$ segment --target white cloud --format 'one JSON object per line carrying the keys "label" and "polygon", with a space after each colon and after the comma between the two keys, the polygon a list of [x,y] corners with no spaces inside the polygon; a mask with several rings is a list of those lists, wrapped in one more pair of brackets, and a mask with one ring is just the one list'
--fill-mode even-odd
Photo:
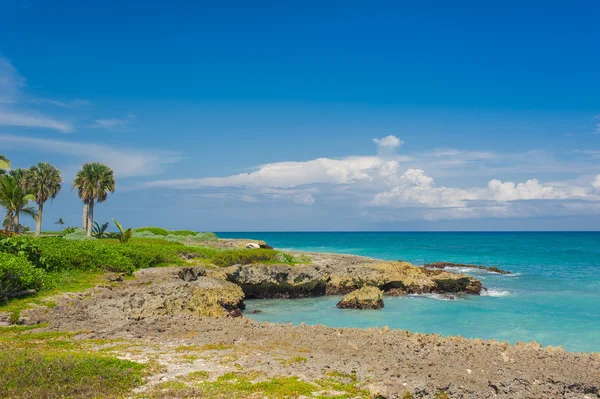
{"label": "white cloud", "polygon": [[56,130],[62,133],[69,133],[74,131],[73,127],[70,123],[54,119],[43,115],[32,113],[25,113],[17,111],[13,111],[0,109],[0,126],[23,127],[44,128]]}
{"label": "white cloud", "polygon": [[600,174],[596,175],[593,182],[592,181],[592,185],[596,190],[600,190]]}
{"label": "white cloud", "polygon": [[25,79],[19,74],[17,70],[8,59],[0,56],[0,103],[13,103],[17,101],[20,95],[20,91],[25,85]]}
{"label": "white cloud", "polygon": [[[480,201],[476,206],[482,207],[482,201],[495,202],[507,202],[512,201],[537,200],[598,199],[590,193],[590,187],[573,186],[565,184],[542,184],[535,178],[522,183],[504,182],[496,179],[489,181],[487,187],[473,187],[464,189],[455,187],[435,186],[434,180],[421,169],[409,169],[398,180],[395,186],[388,190],[375,194],[371,205],[379,207],[409,207],[420,206],[434,208],[467,208],[471,206],[471,202]],[[498,204],[488,204],[489,206],[498,207]],[[600,185],[600,178],[597,183]]]}
{"label": "white cloud", "polygon": [[0,56],[0,126],[22,127],[29,128],[39,128],[55,130],[64,133],[68,133],[74,130],[73,126],[68,122],[57,119],[23,107],[23,103],[31,103],[35,100],[28,100],[27,95],[23,92],[26,86],[26,82],[24,77],[20,75],[18,71],[8,59]]}
{"label": "white cloud", "polygon": [[118,118],[98,119],[93,121],[91,127],[96,128],[105,128],[111,130],[120,130],[127,129],[135,118],[135,115],[129,112],[125,118]]}
{"label": "white cloud", "polygon": [[146,187],[167,187],[179,189],[187,189],[205,187],[237,187],[288,188],[311,184],[348,184],[360,181],[370,181],[374,179],[374,175],[386,176],[395,168],[396,162],[388,161],[378,157],[349,157],[340,160],[325,158],[321,158],[304,162],[281,162],[262,165],[254,172],[222,177],[211,177],[195,179],[179,179],[155,181],[146,183]]}
{"label": "white cloud", "polygon": [[400,146],[404,143],[404,142],[393,135],[389,135],[379,139],[374,137],[373,141],[377,144],[378,153],[383,154],[387,154],[392,153]]}
{"label": "white cloud", "polygon": [[[254,171],[227,176],[159,180],[142,183],[141,188],[157,187],[208,192],[220,191],[228,194],[227,198],[243,200],[242,196],[249,196],[257,201],[280,199],[308,205],[325,202],[364,209],[365,214],[376,213],[381,216],[380,210],[394,211],[410,208],[411,217],[423,219],[493,217],[524,217],[556,211],[557,202],[562,205],[565,201],[600,201],[600,194],[593,191],[594,186],[600,191],[600,176],[593,185],[589,170],[598,170],[597,164],[576,159],[572,165],[559,162],[546,152],[533,150],[525,154],[500,154],[484,151],[463,151],[452,149],[440,149],[429,152],[403,155],[389,153],[372,156],[350,156],[339,159],[321,158],[300,162],[277,162],[259,166]],[[502,181],[494,177],[498,175],[522,175],[524,170],[545,173],[554,170],[566,171],[570,169],[587,173],[569,181],[543,183],[534,178],[522,181]],[[457,182],[452,185],[436,185],[433,175]],[[458,183],[466,176],[478,176],[475,184]],[[425,165],[434,172],[428,175],[419,165]],[[492,178],[481,180],[490,173]],[[551,205],[540,206],[540,201]],[[394,147],[392,139],[388,147]],[[526,207],[523,202],[531,202]]]}
{"label": "white cloud", "polygon": [[162,172],[166,165],[177,162],[181,159],[178,154],[155,151],[148,151],[130,150],[122,148],[116,149],[111,147],[95,144],[49,139],[41,139],[29,137],[9,135],[0,135],[0,142],[3,148],[17,148],[23,151],[33,150],[66,155],[81,162],[102,162],[113,168],[117,177],[147,176]]}

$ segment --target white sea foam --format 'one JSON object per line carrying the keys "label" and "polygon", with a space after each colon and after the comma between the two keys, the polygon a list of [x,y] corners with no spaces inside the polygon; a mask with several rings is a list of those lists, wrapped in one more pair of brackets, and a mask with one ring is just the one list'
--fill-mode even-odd
{"label": "white sea foam", "polygon": [[480,295],[484,296],[497,297],[502,297],[507,296],[511,294],[509,291],[496,289],[490,288],[492,289],[482,290]]}
{"label": "white sea foam", "polygon": [[442,269],[446,271],[467,274],[471,273],[474,274],[487,274],[510,277],[522,275],[520,273],[508,274],[499,273],[494,271],[484,269],[464,267],[454,266],[447,266]]}
{"label": "white sea foam", "polygon": [[505,275],[507,277],[517,277],[523,275],[520,273],[514,273]]}

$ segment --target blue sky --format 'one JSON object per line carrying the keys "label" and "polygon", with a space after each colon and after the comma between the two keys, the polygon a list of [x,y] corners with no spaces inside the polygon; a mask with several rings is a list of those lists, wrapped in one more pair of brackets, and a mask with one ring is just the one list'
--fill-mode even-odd
{"label": "blue sky", "polygon": [[80,222],[81,205],[69,186],[76,169],[85,161],[103,161],[116,170],[118,191],[95,210],[99,222],[115,217],[126,225],[154,225],[205,230],[596,230],[600,219],[600,52],[599,5],[594,2],[418,2],[202,2],[136,2],[0,1],[0,152],[12,159],[14,167],[26,167],[39,161],[50,161],[61,169],[67,184],[57,199],[46,209],[46,224],[61,216],[71,226]]}

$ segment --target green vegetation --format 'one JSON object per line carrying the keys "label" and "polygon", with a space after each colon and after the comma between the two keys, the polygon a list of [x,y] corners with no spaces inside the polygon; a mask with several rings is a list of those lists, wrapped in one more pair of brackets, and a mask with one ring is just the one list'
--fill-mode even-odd
{"label": "green vegetation", "polygon": [[10,321],[15,325],[18,320],[18,314],[22,311],[36,305],[49,307],[53,307],[54,305],[50,298],[54,295],[69,292],[79,292],[93,287],[105,280],[102,279],[103,272],[79,271],[65,271],[63,272],[46,272],[46,279],[49,282],[43,286],[34,297],[30,296],[14,298],[4,303],[0,302],[0,312],[10,312],[17,320]]}
{"label": "green vegetation", "polygon": [[131,228],[124,230],[120,223],[113,218],[113,221],[119,230],[119,234],[118,232],[117,237],[118,238],[121,244],[125,244],[129,241],[133,234],[133,232]]}
{"label": "green vegetation", "polygon": [[188,244],[200,244],[203,242],[217,240],[217,236],[213,233],[207,232],[196,232],[189,230],[181,230],[171,231],[156,227],[143,227],[134,229],[133,237],[142,238],[153,238]]}
{"label": "green vegetation", "polygon": [[104,202],[107,198],[109,193],[114,193],[116,188],[116,184],[114,175],[114,171],[103,163],[85,163],[77,173],[73,183],[73,188],[76,188],[80,199],[84,202],[83,226],[88,236],[91,236],[92,232],[95,203],[99,203]]}
{"label": "green vegetation", "polygon": [[43,287],[46,281],[46,273],[42,270],[33,266],[25,257],[0,252],[0,301],[6,300],[24,290],[37,289]]}
{"label": "green vegetation", "polygon": [[243,399],[281,399],[305,397],[318,398],[367,398],[371,396],[365,391],[356,387],[354,383],[346,384],[342,383],[332,378],[312,382],[302,380],[297,377],[278,376],[266,379],[259,373],[238,373],[226,373],[213,381],[206,381],[207,376],[203,373],[197,375],[195,379],[190,375],[183,377],[178,381],[171,381],[159,384],[149,393],[144,393],[142,397],[159,398],[182,397],[197,397]]}
{"label": "green vegetation", "polygon": [[61,218],[60,218],[54,223],[58,225],[61,230],[62,228],[62,227],[65,223],[63,219]]}
{"label": "green vegetation", "polygon": [[97,238],[104,238],[108,236],[107,230],[109,225],[109,223],[107,222],[101,225],[97,222],[94,222],[94,225],[92,231],[92,237]]}
{"label": "green vegetation", "polygon": [[28,204],[36,198],[26,189],[25,185],[24,176],[25,172],[21,169],[11,170],[8,174],[0,176],[0,205],[7,211],[2,225],[8,230],[16,233],[20,231],[20,216],[23,214],[36,218],[37,214],[36,210]]}
{"label": "green vegetation", "polygon": [[43,208],[46,201],[55,199],[61,189],[63,181],[60,171],[55,167],[49,163],[45,162],[41,162],[37,165],[32,167],[26,172],[24,177],[25,185],[34,198],[34,201],[38,204],[38,208],[36,222],[36,235],[40,236],[43,214]]}
{"label": "green vegetation", "polygon": [[0,154],[0,175],[1,175],[5,174],[7,169],[10,169],[11,165],[11,163],[9,159],[5,156]]}
{"label": "green vegetation", "polygon": [[212,259],[212,261],[215,265],[223,267],[238,264],[267,263],[278,263],[291,264],[300,263],[292,255],[271,249],[235,249],[218,252]]}
{"label": "green vegetation", "polygon": [[165,229],[157,227],[140,227],[142,228],[137,228],[133,231],[137,233],[145,232],[149,232],[153,234],[154,235],[163,236],[170,235],[168,234],[172,233]]}
{"label": "green vegetation", "polygon": [[145,365],[108,356],[88,350],[88,345],[102,343],[97,341],[88,342],[72,339],[73,333],[34,332],[32,327],[5,327],[0,329],[0,393],[0,397],[13,398],[112,398],[121,397],[143,383],[143,377],[147,374]]}

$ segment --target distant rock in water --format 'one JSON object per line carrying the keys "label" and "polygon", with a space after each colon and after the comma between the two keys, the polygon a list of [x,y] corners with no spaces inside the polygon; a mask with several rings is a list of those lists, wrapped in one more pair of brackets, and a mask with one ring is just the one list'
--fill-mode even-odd
{"label": "distant rock in water", "polygon": [[432,263],[428,263],[423,265],[423,267],[431,269],[444,269],[448,267],[459,268],[469,268],[483,270],[495,273],[504,274],[511,274],[511,272],[503,270],[493,266],[489,267],[479,265],[465,264],[456,263],[448,262],[434,262]]}
{"label": "distant rock in water", "polygon": [[338,308],[363,309],[380,309],[384,307],[383,296],[383,291],[376,287],[370,286],[365,286],[346,295],[342,299],[337,305]]}

